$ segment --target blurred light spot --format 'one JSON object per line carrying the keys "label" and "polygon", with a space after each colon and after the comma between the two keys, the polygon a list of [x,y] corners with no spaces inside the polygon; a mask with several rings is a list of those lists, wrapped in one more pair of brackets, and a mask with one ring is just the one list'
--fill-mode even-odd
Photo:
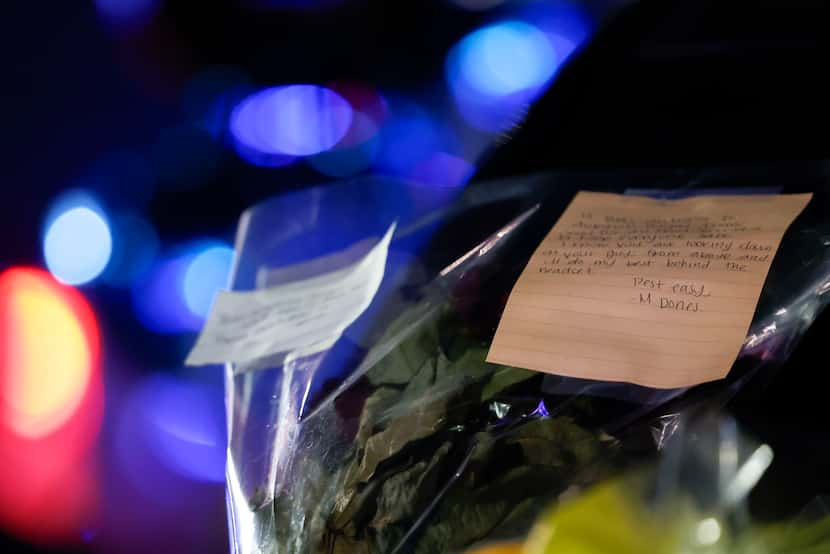
{"label": "blurred light spot", "polygon": [[460,114],[472,127],[489,132],[503,131],[519,122],[529,105],[547,86],[567,56],[589,36],[591,28],[589,20],[579,8],[566,3],[539,3],[526,8],[513,19],[492,24],[467,35],[449,52],[445,66],[448,85]]}
{"label": "blurred light spot", "polygon": [[706,518],[698,523],[695,533],[695,537],[698,544],[705,546],[710,546],[718,542],[721,536],[721,527],[718,521],[714,518]]}
{"label": "blurred light spot", "polygon": [[412,175],[412,179],[424,183],[450,187],[454,187],[465,184],[473,174],[475,167],[464,159],[441,152],[437,152],[417,165]]}
{"label": "blurred light spot", "polygon": [[158,7],[159,0],[94,0],[95,6],[102,17],[119,26],[134,27],[144,25],[152,19]]}
{"label": "blurred light spot", "polygon": [[492,96],[507,96],[521,91],[537,89],[546,83],[553,74],[557,64],[556,53],[544,33],[529,24],[517,21],[508,21],[489,26],[474,32],[463,39],[459,45],[460,78],[481,94]]}
{"label": "blurred light spot", "polygon": [[4,421],[20,435],[35,438],[52,432],[66,421],[78,406],[87,386],[99,355],[97,324],[91,311],[81,298],[53,281],[43,272],[19,269],[3,272],[0,287],[5,321],[3,337],[4,341],[4,382],[0,393],[3,397]]}
{"label": "blurred light spot", "polygon": [[[226,245],[212,241],[197,241],[182,248],[158,261],[147,274],[138,279],[134,284],[132,291],[133,307],[136,315],[143,325],[154,332],[165,334],[199,331],[204,321],[204,314],[214,293],[220,288],[227,285],[227,273],[221,274],[220,265],[224,266],[229,260],[225,252],[230,250]],[[193,267],[200,255],[217,248],[219,249],[203,258]],[[207,272],[201,276],[205,283],[198,283],[202,270]]]}
{"label": "blurred light spot", "polygon": [[438,152],[455,149],[454,139],[449,130],[440,124],[435,117],[415,103],[404,101],[393,103],[390,107],[390,115],[384,124],[379,135],[379,148],[373,165],[383,173],[399,176],[410,177],[416,166]]}
{"label": "blurred light spot", "polygon": [[376,136],[379,131],[379,124],[371,117],[361,112],[355,112],[349,129],[340,142],[335,148],[346,148],[360,145],[365,143]]}
{"label": "blurred light spot", "polygon": [[336,82],[329,85],[329,88],[344,98],[350,105],[355,112],[359,112],[365,115],[377,126],[383,123],[388,114],[388,104],[381,94],[377,90],[365,83],[348,81],[344,82]]}
{"label": "blurred light spot", "polygon": [[76,285],[91,281],[101,274],[109,262],[112,251],[112,237],[107,220],[93,204],[69,206],[48,223],[43,245],[44,256],[47,266],[52,274],[64,283]]}
{"label": "blurred light spot", "polygon": [[49,542],[63,540],[75,533],[90,515],[96,487],[84,457],[100,428],[103,398],[99,367],[100,349],[98,326],[94,314],[84,298],[77,290],[61,285],[44,271],[26,268],[12,268],[0,274],[0,430],[0,524],[15,533],[34,540]]}
{"label": "blurred light spot", "polygon": [[109,505],[121,506],[119,513],[104,524],[117,526],[115,534],[107,532],[115,552],[125,536],[152,547],[149,551],[168,552],[190,552],[191,548],[176,549],[160,548],[158,538],[149,542],[142,538],[148,528],[162,528],[175,535],[178,525],[204,525],[205,494],[215,500],[217,488],[204,488],[205,484],[213,485],[222,474],[227,443],[221,377],[219,371],[206,382],[204,370],[197,382],[176,375],[156,373],[147,375],[123,388],[123,393],[118,400],[118,413],[113,414],[112,443],[112,470],[114,482],[110,491]]}
{"label": "blurred light spot", "polygon": [[545,33],[553,45],[560,64],[572,53],[575,48],[585,42],[590,36],[595,25],[594,21],[581,4],[570,1],[560,1],[554,2],[538,2],[526,4],[516,15],[516,19],[528,22]]}
{"label": "blurred light spot", "polygon": [[395,117],[383,130],[381,151],[378,161],[379,166],[396,174],[402,174],[407,173],[409,168],[428,156],[438,147],[439,140],[435,129],[431,121],[425,117],[415,116]]}
{"label": "blurred light spot", "polygon": [[201,327],[202,319],[193,314],[187,307],[182,293],[184,276],[188,263],[188,259],[178,258],[164,260],[151,269],[149,273],[137,281],[133,288],[133,307],[137,317],[146,328],[158,333],[167,334],[198,331]]}
{"label": "blurred light spot", "polygon": [[286,159],[285,163],[289,163],[291,157],[312,155],[332,148],[344,137],[350,126],[352,118],[352,108],[344,98],[329,89],[311,85],[292,85],[266,89],[248,97],[233,110],[230,119],[230,131],[241,154],[256,164],[256,159],[251,160],[246,154],[251,153],[267,156],[275,156]]}
{"label": "blurred light spot", "polygon": [[192,313],[204,319],[209,313],[215,294],[221,289],[227,287],[234,255],[233,248],[222,245],[208,247],[196,254],[186,269],[184,277],[184,297],[187,306]]}
{"label": "blurred light spot", "polygon": [[308,164],[322,174],[334,177],[346,177],[355,175],[370,167],[378,151],[378,142],[377,137],[378,127],[372,118],[361,112],[355,112],[348,132],[337,146],[330,150],[307,158]]}
{"label": "blurred light spot", "polygon": [[164,131],[152,149],[152,160],[160,183],[175,188],[193,188],[215,177],[222,160],[222,149],[205,129],[192,125],[182,125]]}
{"label": "blurred light spot", "polygon": [[155,230],[150,223],[138,215],[128,213],[113,217],[112,221],[113,243],[113,254],[110,262],[102,276],[103,281],[115,286],[129,286],[149,270],[159,250],[159,239]]}
{"label": "blurred light spot", "polygon": [[225,475],[225,432],[222,388],[166,377],[156,376],[145,383],[142,393],[146,415],[150,428],[150,442],[156,454],[170,469],[193,479],[223,483]]}

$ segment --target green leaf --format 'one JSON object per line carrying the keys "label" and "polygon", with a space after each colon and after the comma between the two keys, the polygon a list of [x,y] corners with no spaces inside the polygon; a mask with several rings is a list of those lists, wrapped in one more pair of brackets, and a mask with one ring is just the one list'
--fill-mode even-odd
{"label": "green leaf", "polygon": [[395,455],[408,444],[436,433],[441,428],[447,412],[447,404],[451,399],[446,397],[418,406],[413,406],[411,411],[389,422],[384,430],[371,436],[365,443],[359,471],[357,477],[359,481],[366,482],[372,477],[376,469],[381,462]]}
{"label": "green leaf", "polygon": [[440,464],[444,459],[452,446],[450,442],[444,442],[434,453],[430,459],[421,461],[401,472],[387,477],[382,485],[381,491],[377,499],[377,510],[376,515],[370,525],[378,529],[417,515],[429,502],[433,497],[439,485],[438,480]]}
{"label": "green leaf", "polygon": [[493,374],[490,380],[484,388],[481,397],[482,402],[488,401],[506,389],[514,385],[530,379],[538,375],[538,373],[533,371],[524,369],[507,366],[500,366]]}
{"label": "green leaf", "polygon": [[[435,317],[434,316],[417,323],[418,327],[407,336],[396,346],[367,371],[366,376],[372,385],[405,385],[416,375],[427,361],[435,358],[439,351],[438,333],[436,327]],[[394,334],[390,332],[385,334],[378,344],[398,340]],[[400,319],[407,319],[406,314]],[[400,326],[392,324],[395,329]]]}

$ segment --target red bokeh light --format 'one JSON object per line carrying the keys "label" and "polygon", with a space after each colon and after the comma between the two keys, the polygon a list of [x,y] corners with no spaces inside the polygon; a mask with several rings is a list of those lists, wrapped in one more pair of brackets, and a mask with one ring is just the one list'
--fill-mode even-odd
{"label": "red bokeh light", "polygon": [[96,489],[90,464],[90,450],[100,428],[103,412],[103,388],[100,371],[100,338],[95,314],[79,291],[56,282],[46,271],[30,268],[12,268],[0,274],[0,428],[0,525],[12,533],[34,541],[50,543],[71,540],[91,519],[95,507]]}

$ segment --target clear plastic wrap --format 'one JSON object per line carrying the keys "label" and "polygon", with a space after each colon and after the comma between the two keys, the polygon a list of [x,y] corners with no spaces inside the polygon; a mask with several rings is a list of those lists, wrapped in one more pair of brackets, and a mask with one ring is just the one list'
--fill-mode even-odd
{"label": "clear plastic wrap", "polygon": [[544,174],[472,185],[463,190],[438,188],[384,179],[364,179],[290,193],[246,211],[239,226],[233,289],[249,291],[288,277],[297,263],[310,273],[334,270],[353,252],[397,222],[381,287],[369,308],[328,351],[306,356],[281,355],[251,364],[227,366],[226,393],[229,429],[228,498],[232,548],[235,553],[417,553],[462,551],[474,543],[523,535],[543,508],[571,487],[591,484],[621,471],[632,461],[660,449],[677,427],[681,411],[721,406],[749,380],[760,380],[784,361],[830,297],[830,233],[822,218],[824,197],[819,194],[786,235],[773,264],[745,344],[727,379],[687,389],[665,390],[552,376],[483,362],[508,293],[533,250],[578,188],[622,192],[629,187],[706,187],[777,186],[780,172],[797,191],[819,190],[825,180],[823,164],[786,172],[781,168],[725,169],[701,172],[624,172],[596,174]]}
{"label": "clear plastic wrap", "polygon": [[[734,420],[709,413],[702,417],[684,420],[657,461],[634,469],[619,477],[570,495],[541,516],[525,541],[509,545],[515,552],[523,554],[553,554],[565,552],[605,554],[650,552],[656,554],[810,554],[830,551],[830,519],[817,498],[795,519],[763,524],[751,516],[748,497],[774,459],[772,448],[743,435]],[[597,514],[602,514],[602,525],[596,525]]]}

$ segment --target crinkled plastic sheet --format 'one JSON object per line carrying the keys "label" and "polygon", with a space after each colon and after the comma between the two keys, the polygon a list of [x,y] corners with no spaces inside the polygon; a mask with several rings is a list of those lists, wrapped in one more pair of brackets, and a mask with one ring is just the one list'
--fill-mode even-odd
{"label": "crinkled plastic sheet", "polygon": [[[716,554],[816,554],[830,551],[830,514],[823,498],[819,496],[805,506],[797,516],[773,522],[763,522],[753,516],[748,497],[775,459],[773,449],[744,434],[733,419],[712,411],[680,417],[676,430],[657,460],[637,466],[622,475],[568,496],[540,516],[524,543],[522,552],[542,553],[579,552],[676,554],[681,553]],[[597,524],[597,514],[601,514],[601,524]]]}
{"label": "crinkled plastic sheet", "polygon": [[665,390],[552,376],[483,362],[509,290],[531,254],[577,189],[623,192],[628,187],[665,189],[787,185],[787,192],[821,191],[827,178],[825,164],[711,170],[544,174],[471,185],[465,189],[439,188],[379,178],[361,179],[287,194],[249,209],[242,217],[238,233],[234,289],[247,291],[268,283],[269,272],[334,253],[381,234],[394,220],[399,223],[390,248],[384,280],[371,306],[329,351],[301,358],[288,356],[227,368],[226,393],[229,431],[228,500],[232,547],[235,553],[417,553],[461,551],[478,542],[525,534],[540,510],[563,493],[616,474],[634,459],[660,449],[677,429],[681,412],[722,405],[750,380],[761,380],[785,360],[827,301],[830,288],[829,231],[822,219],[826,200],[820,193],[786,235],[775,260],[741,355],[725,380],[687,389]]}
{"label": "crinkled plastic sheet", "polygon": [[[743,434],[732,418],[709,412],[681,419],[677,429],[656,461],[636,467],[617,478],[611,479],[563,499],[540,517],[524,543],[523,552],[542,553],[579,552],[676,554],[681,553],[720,554],[810,554],[830,551],[830,518],[820,496],[808,504],[796,518],[767,524],[754,518],[749,507],[748,496],[774,460],[773,449]],[[601,514],[601,524],[597,524],[597,514]]]}

